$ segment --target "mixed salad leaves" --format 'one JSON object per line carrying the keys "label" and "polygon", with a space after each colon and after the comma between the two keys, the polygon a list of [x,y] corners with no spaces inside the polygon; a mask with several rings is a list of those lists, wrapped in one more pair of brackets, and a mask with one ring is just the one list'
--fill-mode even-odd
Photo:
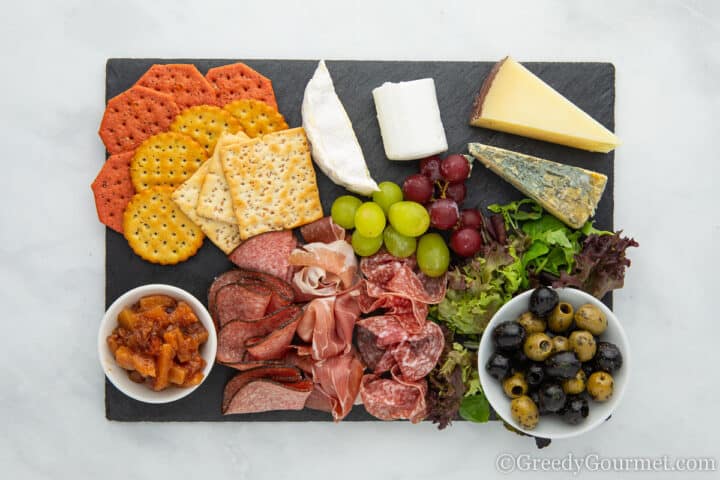
{"label": "mixed salad leaves", "polygon": [[530,198],[503,205],[489,205],[488,210],[493,214],[484,218],[481,230],[483,245],[479,255],[451,269],[448,273],[448,290],[443,301],[431,310],[431,317],[447,331],[445,350],[438,365],[429,378],[430,419],[442,429],[459,416],[471,421],[482,422],[489,420],[490,408],[481,390],[477,369],[477,349],[479,338],[489,321],[499,308],[517,294],[542,284],[557,287],[574,287],[588,292],[599,299],[612,290],[623,287],[626,268],[631,265],[625,250],[639,245],[635,240],[622,236],[622,231],[614,232],[598,230],[589,221],[579,229],[572,229],[544,210]]}

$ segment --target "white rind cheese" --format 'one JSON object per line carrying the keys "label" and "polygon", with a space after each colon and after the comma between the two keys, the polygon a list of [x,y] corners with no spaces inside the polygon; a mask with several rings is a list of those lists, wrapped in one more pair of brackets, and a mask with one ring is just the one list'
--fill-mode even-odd
{"label": "white rind cheese", "polygon": [[446,151],[448,146],[439,110],[434,81],[431,77],[413,81],[394,83],[387,82],[372,91],[386,156],[391,160],[416,160]]}
{"label": "white rind cheese", "polygon": [[335,91],[333,83],[324,61],[321,60],[313,76],[306,86],[302,106],[302,124],[312,147],[312,157],[321,170],[335,183],[353,192],[363,195],[370,195],[379,189],[369,172],[360,146],[347,113]]}

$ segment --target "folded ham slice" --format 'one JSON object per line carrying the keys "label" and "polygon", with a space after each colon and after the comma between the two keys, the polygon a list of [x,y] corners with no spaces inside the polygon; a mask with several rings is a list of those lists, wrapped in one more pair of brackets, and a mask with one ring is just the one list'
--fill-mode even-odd
{"label": "folded ham slice", "polygon": [[360,310],[357,301],[359,294],[358,290],[351,290],[338,296],[317,298],[308,303],[297,328],[297,335],[304,341],[312,344],[312,359],[317,360],[323,360],[341,354],[348,353],[352,347],[352,339],[354,326],[360,314]]}
{"label": "folded ham slice", "polygon": [[222,409],[222,414],[237,414],[261,412],[275,410],[299,410],[303,408],[313,389],[312,381],[304,377],[298,368],[290,366],[261,366],[238,374],[226,385],[223,396]]}
{"label": "folded ham slice", "polygon": [[292,269],[288,262],[289,255],[297,247],[297,240],[291,230],[264,233],[250,238],[239,246],[229,255],[229,259],[241,269],[258,271],[276,276],[288,282],[292,274]]}

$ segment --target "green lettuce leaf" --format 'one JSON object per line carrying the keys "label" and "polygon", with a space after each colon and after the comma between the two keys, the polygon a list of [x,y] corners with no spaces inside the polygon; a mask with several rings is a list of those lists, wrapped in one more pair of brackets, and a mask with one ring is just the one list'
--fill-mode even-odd
{"label": "green lettuce leaf", "polygon": [[483,423],[488,421],[490,416],[490,406],[484,394],[481,392],[473,395],[464,397],[460,406],[459,413],[462,418],[466,420],[478,423]]}

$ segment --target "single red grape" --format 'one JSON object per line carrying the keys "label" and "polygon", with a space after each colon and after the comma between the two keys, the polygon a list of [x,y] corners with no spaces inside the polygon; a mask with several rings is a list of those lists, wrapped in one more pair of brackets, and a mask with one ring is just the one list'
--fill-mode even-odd
{"label": "single red grape", "polygon": [[450,183],[447,187],[445,193],[447,198],[454,200],[459,204],[463,202],[466,196],[467,191],[466,186],[464,182],[458,182],[454,183]]}
{"label": "single red grape", "polygon": [[433,183],[429,178],[421,174],[413,174],[404,181],[402,189],[404,198],[404,200],[412,201],[424,204],[430,200],[433,194]]}
{"label": "single red grape", "polygon": [[483,218],[479,211],[475,209],[466,209],[461,211],[461,227],[465,227],[469,228],[480,229],[483,223]]}
{"label": "single red grape", "polygon": [[420,173],[429,178],[433,182],[437,181],[442,179],[442,175],[440,169],[441,160],[439,156],[435,155],[430,157],[425,158],[420,161]]}
{"label": "single red grape", "polygon": [[440,172],[443,178],[449,182],[460,182],[466,180],[470,173],[470,165],[467,159],[462,154],[453,154],[448,156],[440,163]]}
{"label": "single red grape", "polygon": [[469,257],[475,255],[480,249],[482,245],[482,237],[477,229],[465,227],[453,232],[450,238],[450,248],[459,255],[465,257]]}
{"label": "single red grape", "polygon": [[428,210],[430,217],[432,227],[442,230],[446,230],[455,226],[459,219],[459,210],[455,201],[441,198],[436,200],[430,204]]}

